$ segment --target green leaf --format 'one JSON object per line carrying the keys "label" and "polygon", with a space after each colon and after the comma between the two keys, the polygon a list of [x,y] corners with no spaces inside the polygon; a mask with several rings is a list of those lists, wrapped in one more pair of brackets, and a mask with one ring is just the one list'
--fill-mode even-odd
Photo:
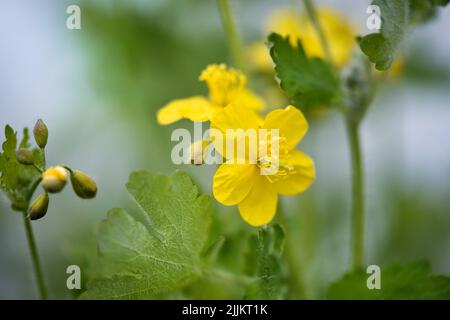
{"label": "green leaf", "polygon": [[216,261],[216,260],[221,249],[222,249],[225,242],[225,237],[223,236],[219,236],[211,245],[206,251],[203,255],[203,256],[205,260],[208,264],[211,264]]}
{"label": "green leaf", "polygon": [[[25,210],[28,204],[29,191],[33,184],[39,177],[39,173],[34,167],[22,165],[17,162],[15,153],[17,148],[18,141],[16,132],[8,125],[5,128],[5,140],[2,145],[2,152],[0,152],[0,187],[5,193],[11,201],[12,208],[19,211]],[[28,130],[24,128],[23,137],[20,143],[19,147],[29,147],[29,139]],[[42,162],[40,152],[38,149],[33,149],[33,154],[35,159],[35,163],[38,164]]]}
{"label": "green leaf", "polygon": [[24,128],[23,131],[23,137],[20,143],[19,147],[22,148],[30,148],[29,137],[29,133],[28,128]]}
{"label": "green leaf", "polygon": [[374,0],[371,4],[379,6],[381,15],[382,25],[380,33],[370,34],[360,39],[360,45],[361,49],[375,65],[378,70],[386,70],[390,68],[395,58],[398,49],[401,45],[409,24],[409,0]]}
{"label": "green leaf", "polygon": [[203,257],[210,231],[211,213],[211,202],[209,197],[204,195],[199,196],[197,188],[192,182],[188,175],[182,172],[176,172],[169,176],[153,175],[145,171],[133,172],[126,186],[129,192],[143,212],[140,222],[121,209],[114,209],[109,212],[107,219],[100,223],[98,234],[98,247],[102,269],[98,276],[89,282],[87,290],[81,297],[87,299],[142,299],[158,297],[185,286],[198,278],[204,265]]}
{"label": "green leaf", "polygon": [[359,42],[361,50],[366,54],[371,62],[375,64],[376,69],[381,70],[388,70],[391,66],[409,30],[414,24],[425,21],[434,16],[435,12],[437,6],[444,6],[448,4],[450,0],[374,0],[371,5],[377,5],[380,9],[382,24],[380,32],[367,35],[361,38]]}
{"label": "green leaf", "polygon": [[284,38],[278,34],[273,33],[267,38],[271,45],[270,53],[275,65],[275,71],[280,81],[280,85],[287,95],[297,107],[303,107],[307,108],[316,106],[329,107],[339,97],[340,91],[340,84],[339,79],[332,66],[320,58],[308,58],[300,40],[298,42],[297,47],[292,47],[288,37]]}
{"label": "green leaf", "polygon": [[370,275],[362,270],[346,274],[342,279],[330,286],[328,293],[328,299],[450,299],[450,278],[443,276],[436,276],[430,275],[430,264],[425,261],[420,261],[402,265],[396,264],[381,269],[381,289],[368,290],[366,281]]}
{"label": "green leaf", "polygon": [[15,158],[15,153],[17,145],[17,136],[13,129],[8,125],[5,128],[5,136],[6,140],[3,142],[2,147],[3,151],[0,155],[0,162],[1,184],[2,188],[8,193],[13,191],[16,187],[18,182],[18,178],[17,169],[19,164]]}
{"label": "green leaf", "polygon": [[285,237],[284,231],[280,225],[276,224],[266,229],[260,229],[257,235],[253,235],[249,240],[249,250],[246,259],[246,272],[248,275],[257,278],[248,287],[245,296],[246,299],[282,299],[286,290],[284,266],[282,262],[282,255]]}

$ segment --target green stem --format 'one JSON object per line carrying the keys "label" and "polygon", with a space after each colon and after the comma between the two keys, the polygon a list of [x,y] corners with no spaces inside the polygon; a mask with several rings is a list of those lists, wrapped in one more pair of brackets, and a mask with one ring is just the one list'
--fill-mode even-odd
{"label": "green stem", "polygon": [[362,162],[361,149],[359,135],[359,124],[356,122],[349,119],[347,122],[347,128],[352,165],[352,228],[351,234],[352,234],[351,246],[352,258],[352,266],[353,270],[362,268],[364,261],[364,184]]}
{"label": "green stem", "polygon": [[40,148],[42,155],[43,164],[42,164],[44,172],[46,169],[46,161],[45,148]]}
{"label": "green stem", "polygon": [[333,65],[333,61],[329,45],[326,37],[322,27],[319,21],[316,10],[312,1],[313,0],[303,0],[303,3],[306,10],[309,18],[315,29],[319,37],[320,42],[326,58]]}
{"label": "green stem", "polygon": [[221,16],[222,24],[226,34],[228,40],[228,44],[233,60],[235,64],[239,69],[243,70],[244,66],[244,59],[242,47],[232,15],[229,0],[217,0],[219,9]]}
{"label": "green stem", "polygon": [[73,173],[73,171],[70,167],[63,165],[62,167],[65,169],[71,174]]}
{"label": "green stem", "polygon": [[35,241],[31,224],[30,220],[27,215],[27,211],[23,211],[23,219],[29,248],[31,256],[36,279],[36,283],[38,288],[39,294],[41,300],[47,300],[47,293],[44,281],[44,278],[41,266],[38,252]]}
{"label": "green stem", "polygon": [[[27,238],[29,248],[36,279],[36,284],[39,292],[39,296],[41,300],[47,300],[47,293],[43,273],[36,244],[32,228],[31,222],[28,216],[28,209],[23,211],[23,220]],[[35,191],[39,185],[42,179],[40,176],[32,185],[27,195],[27,208],[29,208],[31,199]]]}
{"label": "green stem", "polygon": [[43,172],[43,170],[34,164],[32,165],[34,169],[35,168],[41,175]]}

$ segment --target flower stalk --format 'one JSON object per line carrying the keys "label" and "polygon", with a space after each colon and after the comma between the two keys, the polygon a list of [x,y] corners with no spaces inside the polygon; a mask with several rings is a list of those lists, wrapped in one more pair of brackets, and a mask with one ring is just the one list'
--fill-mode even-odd
{"label": "flower stalk", "polygon": [[27,239],[32,261],[34,271],[36,279],[36,284],[38,289],[40,300],[47,300],[47,292],[44,279],[43,273],[35,240],[30,220],[28,216],[27,209],[23,213],[23,220],[25,228]]}
{"label": "flower stalk", "polygon": [[36,283],[39,294],[39,298],[42,300],[47,300],[47,292],[44,277],[40,260],[39,255],[36,244],[30,219],[28,216],[28,209],[30,205],[30,201],[35,191],[41,182],[42,178],[41,177],[35,181],[30,190],[27,197],[27,203],[26,207],[27,209],[23,211],[23,221],[26,233],[26,235],[32,261],[33,268],[35,275],[36,279]]}
{"label": "flower stalk", "polygon": [[223,27],[226,34],[231,55],[234,62],[237,68],[244,71],[244,57],[241,42],[237,32],[237,29],[232,15],[231,8],[229,0],[217,0],[222,22]]}
{"label": "flower stalk", "polygon": [[330,64],[333,64],[333,60],[328,42],[323,29],[319,21],[315,7],[312,1],[313,0],[303,0],[303,4],[310,20],[315,29],[317,33],[324,53],[326,58]]}
{"label": "flower stalk", "polygon": [[364,185],[363,170],[359,130],[359,123],[349,119],[347,122],[347,131],[349,143],[352,168],[352,208],[351,219],[352,223],[351,228],[352,246],[351,244],[352,260],[352,268],[355,270],[362,268],[364,261]]}

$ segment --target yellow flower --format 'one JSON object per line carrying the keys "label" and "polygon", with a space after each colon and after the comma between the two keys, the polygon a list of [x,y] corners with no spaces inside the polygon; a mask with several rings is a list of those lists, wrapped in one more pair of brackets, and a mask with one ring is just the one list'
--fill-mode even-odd
{"label": "yellow flower", "polygon": [[[310,185],[315,178],[315,169],[313,160],[308,156],[295,148],[307,131],[308,127],[307,121],[301,112],[291,105],[284,109],[277,109],[269,113],[263,121],[254,113],[247,109],[234,105],[230,105],[214,115],[211,123],[211,127],[221,133],[227,144],[229,139],[226,135],[230,133],[230,129],[242,130],[255,129],[261,131],[260,129],[278,129],[278,137],[267,134],[268,138],[265,143],[258,138],[257,150],[253,150],[253,155],[257,154],[257,161],[253,162],[249,161],[252,152],[247,152],[243,164],[235,155],[220,166],[213,177],[213,193],[215,198],[224,205],[237,205],[241,216],[247,223],[253,226],[260,226],[269,223],[273,218],[276,212],[278,195],[293,195],[304,192]],[[278,151],[276,155],[271,152],[261,153],[260,149],[274,143],[273,139],[277,139]],[[262,174],[264,168],[270,167],[274,163],[278,163],[278,169],[275,174],[266,175]],[[223,142],[211,137],[216,149],[220,154],[224,154]]]}
{"label": "yellow flower", "polygon": [[[290,9],[282,9],[274,13],[269,19],[266,28],[266,33],[276,32],[283,36],[289,36],[292,45],[296,46],[299,39],[300,39],[307,55],[310,57],[316,57],[325,58],[325,54],[322,47],[319,37],[309,18],[305,15],[301,15]],[[333,61],[338,67],[344,66],[350,59],[352,50],[356,44],[355,38],[356,34],[356,28],[349,23],[348,19],[332,9],[323,8],[317,11],[318,19],[322,27],[329,44],[329,47]],[[249,56],[254,66],[264,71],[271,71],[272,64],[268,50],[262,41],[252,45],[249,49]]]}
{"label": "yellow flower", "polygon": [[218,65],[209,65],[200,75],[199,80],[205,82],[209,90],[209,97],[197,96],[172,101],[157,112],[157,119],[160,124],[165,125],[173,123],[183,118],[193,121],[210,121],[215,113],[230,104],[234,103],[238,103],[240,107],[258,111],[262,109],[264,105],[262,99],[257,96],[247,88],[247,80],[245,75],[239,71],[228,67],[223,64]]}

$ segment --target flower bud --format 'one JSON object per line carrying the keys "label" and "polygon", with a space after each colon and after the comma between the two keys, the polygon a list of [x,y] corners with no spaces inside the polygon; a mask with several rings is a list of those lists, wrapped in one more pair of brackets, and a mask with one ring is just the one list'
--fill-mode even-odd
{"label": "flower bud", "polygon": [[55,166],[57,167],[52,167],[46,170],[42,175],[42,185],[45,190],[50,193],[57,193],[61,191],[65,186],[67,182],[67,170],[60,166]]}
{"label": "flower bud", "polygon": [[49,197],[47,193],[46,193],[39,195],[34,202],[33,202],[28,211],[28,214],[31,220],[36,220],[42,218],[47,213],[49,202]]}
{"label": "flower bud", "polygon": [[84,173],[78,170],[73,170],[70,177],[74,192],[81,198],[86,199],[95,198],[97,191],[97,186],[95,181],[90,177]]}
{"label": "flower bud", "polygon": [[25,165],[32,165],[34,162],[33,152],[25,148],[19,148],[16,152],[16,158],[19,163]]}
{"label": "flower bud", "polygon": [[48,129],[43,120],[39,119],[36,123],[33,132],[35,140],[37,144],[40,148],[45,148],[48,138]]}

